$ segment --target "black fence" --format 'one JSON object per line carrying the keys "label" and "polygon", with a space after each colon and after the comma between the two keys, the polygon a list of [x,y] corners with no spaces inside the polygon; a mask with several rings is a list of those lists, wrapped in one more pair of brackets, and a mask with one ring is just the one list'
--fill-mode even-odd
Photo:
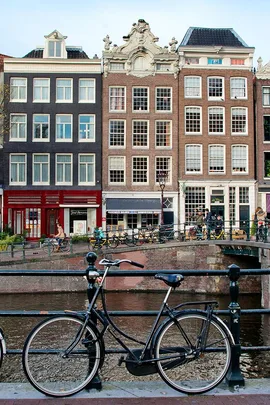
{"label": "black fence", "polygon": [[[237,385],[244,385],[244,378],[240,369],[240,359],[241,353],[252,351],[270,351],[270,346],[254,346],[244,347],[240,345],[240,325],[242,316],[247,316],[251,314],[258,314],[270,315],[270,309],[250,309],[242,310],[238,302],[239,292],[239,285],[238,281],[241,276],[252,275],[260,276],[261,275],[270,275],[270,269],[249,269],[241,270],[237,265],[230,265],[227,270],[136,270],[112,270],[108,273],[108,277],[152,277],[156,274],[160,273],[171,274],[181,274],[186,277],[195,276],[224,276],[228,277],[228,287],[230,294],[230,303],[227,310],[219,310],[213,311],[218,315],[227,316],[229,327],[235,340],[235,344],[233,348],[233,353],[231,368],[227,381],[230,386]],[[94,264],[88,266],[85,271],[77,270],[0,270],[0,276],[10,277],[29,276],[45,277],[50,276],[56,277],[63,276],[85,276],[89,270],[97,270]],[[0,311],[0,317],[46,317],[66,313],[63,311],[25,311],[23,309],[19,311],[14,311],[10,310]],[[140,317],[157,315],[157,311],[109,311],[110,315],[115,316],[140,316]],[[7,348],[7,354],[15,354],[17,355],[22,353],[22,349],[11,349]],[[108,348],[107,353],[122,353],[122,349],[112,349]],[[92,286],[88,285],[87,295],[90,300]],[[101,276],[104,273],[98,270]]]}

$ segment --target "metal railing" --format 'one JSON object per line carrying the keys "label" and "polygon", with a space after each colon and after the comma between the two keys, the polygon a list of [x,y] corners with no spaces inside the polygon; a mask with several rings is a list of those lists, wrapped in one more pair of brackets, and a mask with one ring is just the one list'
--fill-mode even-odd
{"label": "metal railing", "polygon": [[[136,270],[115,270],[108,273],[108,277],[151,277],[158,273],[172,274],[181,274],[186,277],[195,276],[227,276],[229,280],[230,303],[227,310],[215,310],[216,315],[229,316],[229,326],[235,341],[235,345],[232,352],[232,360],[231,369],[227,377],[227,381],[230,386],[235,385],[244,386],[244,378],[241,372],[240,365],[240,357],[242,352],[255,351],[270,351],[270,346],[253,346],[243,347],[240,343],[240,323],[242,315],[257,314],[270,315],[270,309],[250,309],[242,310],[238,302],[239,292],[239,277],[246,275],[270,275],[270,269],[248,269],[242,270],[236,265],[232,264],[225,270]],[[9,276],[13,277],[24,276],[40,276],[45,277],[50,276],[54,277],[65,276],[85,276],[88,271],[97,270],[101,275],[105,272],[96,269],[95,264],[90,264],[85,271],[79,270],[0,270],[0,276]],[[66,313],[63,311],[35,311],[1,310],[0,317],[40,317],[57,315]],[[110,311],[111,316],[155,316],[158,311]],[[22,349],[7,349],[7,354],[22,354]],[[89,285],[87,291],[88,300],[90,299],[94,289]],[[118,349],[108,349],[106,353],[123,353]]]}

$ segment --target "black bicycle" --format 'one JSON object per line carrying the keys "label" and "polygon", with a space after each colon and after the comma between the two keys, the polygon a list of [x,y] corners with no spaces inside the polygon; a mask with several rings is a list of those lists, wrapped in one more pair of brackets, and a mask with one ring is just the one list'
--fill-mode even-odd
{"label": "black bicycle", "polygon": [[[141,264],[126,259],[122,260],[113,260],[103,259],[99,263],[104,266],[104,273],[99,284],[95,283],[100,277],[99,271],[87,270],[87,280],[94,288],[93,297],[86,312],[75,312],[69,311],[66,315],[53,317],[45,320],[38,324],[30,333],[25,343],[23,351],[23,367],[29,381],[36,389],[47,395],[58,397],[69,396],[78,392],[87,386],[97,374],[103,363],[106,354],[104,335],[107,331],[121,345],[126,354],[119,359],[119,366],[123,363],[131,374],[138,376],[149,375],[157,372],[165,382],[174,389],[189,394],[203,393],[215,387],[223,380],[227,373],[231,362],[231,349],[234,344],[234,340],[230,331],[223,321],[212,312],[217,305],[217,301],[205,301],[182,303],[172,308],[168,304],[168,299],[172,291],[179,287],[184,277],[178,274],[158,274],[154,277],[168,285],[168,290],[149,334],[145,341],[141,340],[136,336],[131,336],[124,332],[114,323],[107,310],[103,286],[108,273],[111,267],[119,267],[122,263],[126,263],[143,268]],[[96,254],[91,251],[86,257],[89,263],[95,264]],[[204,310],[196,309],[183,309],[184,305],[190,307],[199,304],[204,304]],[[100,295],[103,307],[103,311],[97,308],[95,304]],[[130,347],[125,343],[127,340],[137,347]],[[163,315],[167,316],[165,320],[161,321]]]}

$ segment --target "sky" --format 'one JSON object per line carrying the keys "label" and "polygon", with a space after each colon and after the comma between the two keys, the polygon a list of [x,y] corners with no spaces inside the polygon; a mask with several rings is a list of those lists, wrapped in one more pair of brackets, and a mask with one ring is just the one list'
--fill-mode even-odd
{"label": "sky", "polygon": [[228,28],[233,28],[240,37],[251,47],[255,47],[253,66],[257,67],[257,57],[262,57],[264,65],[270,61],[269,31],[270,0],[206,0],[108,0],[48,0],[44,1],[36,0],[7,0],[0,3],[0,53],[20,58],[38,46],[43,46],[45,41],[44,35],[48,35],[55,29],[67,37],[66,45],[81,46],[90,58],[96,54],[101,58],[104,47],[103,38],[108,34],[113,44],[121,45],[125,42],[121,38],[130,32],[133,23],[137,23],[138,19],[143,19],[149,23],[152,33],[159,38],[158,45],[163,47],[169,43],[174,36],[180,43],[189,27]]}

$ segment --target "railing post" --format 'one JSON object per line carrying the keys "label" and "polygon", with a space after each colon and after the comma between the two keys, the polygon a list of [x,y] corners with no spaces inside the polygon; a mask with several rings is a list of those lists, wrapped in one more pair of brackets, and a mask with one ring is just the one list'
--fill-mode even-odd
{"label": "railing post", "polygon": [[230,314],[230,329],[234,338],[235,344],[232,348],[232,359],[230,369],[227,376],[227,381],[229,386],[236,386],[234,385],[244,386],[245,384],[244,378],[241,372],[240,367],[240,357],[241,353],[240,336],[240,322],[241,308],[238,302],[239,289],[238,280],[240,276],[240,270],[239,266],[233,264],[228,267],[229,271],[230,287],[230,295],[231,301],[228,307]]}
{"label": "railing post", "polygon": [[72,239],[71,237],[69,241],[70,245],[70,254],[73,254],[73,246]]}
{"label": "railing post", "polygon": [[[96,272],[98,271],[96,267],[95,266],[95,262],[97,258],[97,257],[96,253],[92,252],[90,252],[86,255],[86,259],[88,263],[88,266],[86,270],[86,274],[89,275],[89,272]],[[89,303],[91,302],[95,294],[97,285],[96,284],[96,279],[91,277],[87,276],[88,284],[87,291],[87,295]],[[98,374],[93,378],[93,380],[85,387],[88,389],[96,389],[100,390],[102,387],[102,383]],[[97,318],[93,316],[92,315],[91,319],[93,323],[97,324]]]}
{"label": "railing post", "polygon": [[25,241],[23,241],[22,246],[22,257],[24,261],[26,257],[25,254]]}
{"label": "railing post", "polygon": [[232,220],[230,220],[229,236],[229,239],[232,240]]}
{"label": "railing post", "polygon": [[14,258],[14,245],[12,242],[10,246],[11,246],[11,258]]}

